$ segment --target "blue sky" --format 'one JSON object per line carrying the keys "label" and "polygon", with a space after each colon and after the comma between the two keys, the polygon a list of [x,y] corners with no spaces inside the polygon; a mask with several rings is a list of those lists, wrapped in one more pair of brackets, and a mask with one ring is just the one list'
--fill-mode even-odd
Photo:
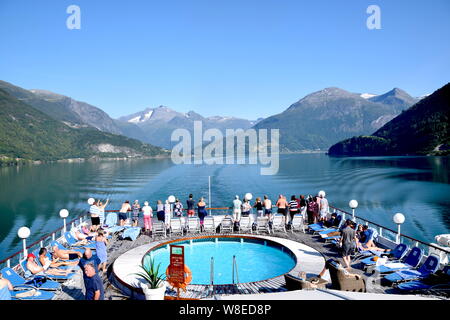
{"label": "blue sky", "polygon": [[[150,107],[165,105],[180,111],[193,110],[206,116],[223,115],[254,119],[279,113],[306,94],[334,85],[353,92],[383,93],[395,87],[400,87],[416,97],[430,93],[450,81],[450,0],[418,1],[348,0],[344,1],[232,0],[153,1],[53,0],[0,0],[0,79],[28,89],[39,88],[61,93],[102,108],[114,118]],[[367,7],[376,3],[381,9],[381,30],[370,30],[366,27]],[[81,8],[81,30],[66,29],[67,7],[74,4]]]}

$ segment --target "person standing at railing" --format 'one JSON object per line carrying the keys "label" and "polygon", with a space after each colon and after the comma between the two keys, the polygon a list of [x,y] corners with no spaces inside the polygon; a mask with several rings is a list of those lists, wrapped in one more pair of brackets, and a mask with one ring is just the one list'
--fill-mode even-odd
{"label": "person standing at railing", "polygon": [[187,205],[187,213],[188,217],[193,217],[195,214],[194,207],[195,203],[193,199],[193,195],[191,194],[189,194],[189,199],[186,201]]}
{"label": "person standing at railing", "polygon": [[164,222],[165,217],[164,212],[164,205],[161,200],[158,200],[157,203],[157,217],[158,221],[160,221]]}
{"label": "person standing at railing", "polygon": [[202,196],[197,204],[198,215],[200,220],[200,225],[203,226],[204,219],[207,214],[206,208],[206,204],[203,197]]}
{"label": "person standing at railing", "polygon": [[100,226],[103,226],[105,218],[105,209],[109,202],[109,199],[107,199],[104,205],[100,200],[98,205],[99,211]]}
{"label": "person standing at railing", "polygon": [[234,200],[233,201],[233,219],[235,223],[239,222],[241,217],[241,211],[242,201],[240,200],[238,195],[236,195]]}
{"label": "person standing at railing", "polygon": [[270,199],[269,200],[267,195],[264,195],[264,202],[263,200],[264,206],[264,213],[269,219],[270,222],[272,219],[272,203]]}
{"label": "person standing at railing", "polygon": [[313,224],[318,222],[318,213],[319,209],[318,205],[316,201],[316,197],[312,197],[311,194],[308,198],[307,207],[308,220],[308,224]]}
{"label": "person standing at railing", "polygon": [[328,201],[325,197],[325,191],[324,193],[323,191],[319,193],[319,198],[318,202],[319,204],[320,220],[322,221],[326,221],[329,211],[329,206]]}
{"label": "person standing at railing", "polygon": [[100,226],[100,209],[98,205],[98,201],[94,201],[92,205],[90,206],[89,211],[91,218],[91,222],[93,230],[96,231]]}
{"label": "person standing at railing", "polygon": [[257,212],[257,216],[260,217],[262,217],[264,215],[263,204],[260,197],[257,197],[255,203],[253,207],[256,208]]}
{"label": "person standing at railing", "polygon": [[120,210],[119,211],[119,216],[120,226],[123,226],[125,223],[128,217],[128,211],[132,209],[131,208],[130,204],[128,200],[126,200],[122,205]]}
{"label": "person standing at railing", "polygon": [[182,217],[183,213],[183,206],[179,199],[177,198],[174,205],[174,213],[175,217]]}
{"label": "person standing at railing", "polygon": [[170,228],[170,220],[172,216],[172,210],[171,205],[169,201],[170,200],[166,200],[164,206],[164,222],[167,230],[171,229]]}
{"label": "person standing at railing", "polygon": [[278,208],[277,211],[278,214],[282,214],[284,217],[285,224],[287,222],[286,219],[287,212],[287,208],[288,204],[285,197],[284,196],[280,194],[276,204],[277,208]]}
{"label": "person standing at railing", "polygon": [[135,200],[133,205],[132,208],[132,217],[133,227],[137,227],[139,219],[139,213],[141,208],[138,200]]}
{"label": "person standing at railing", "polygon": [[291,225],[294,215],[295,215],[299,213],[299,206],[298,208],[299,203],[296,198],[295,195],[291,195],[291,200],[288,205],[289,207],[289,221],[288,221],[285,223]]}
{"label": "person standing at railing", "polygon": [[144,205],[142,208],[144,223],[145,232],[147,232],[148,233],[152,231],[152,221],[153,211],[151,207],[147,201],[146,202],[145,200]]}
{"label": "person standing at railing", "polygon": [[307,222],[306,210],[307,212],[307,203],[304,195],[300,195],[298,201],[299,202],[300,214],[302,215],[304,223],[306,220]]}

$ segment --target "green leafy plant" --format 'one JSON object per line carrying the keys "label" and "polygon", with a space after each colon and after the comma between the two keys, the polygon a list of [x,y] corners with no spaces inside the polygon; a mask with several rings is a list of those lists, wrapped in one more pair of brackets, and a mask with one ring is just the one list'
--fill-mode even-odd
{"label": "green leafy plant", "polygon": [[154,261],[148,254],[144,259],[143,264],[139,266],[143,271],[144,272],[135,273],[135,275],[137,275],[145,280],[148,284],[150,289],[155,289],[159,288],[161,284],[165,279],[164,273],[160,273],[160,267],[161,263],[159,263],[156,267]]}

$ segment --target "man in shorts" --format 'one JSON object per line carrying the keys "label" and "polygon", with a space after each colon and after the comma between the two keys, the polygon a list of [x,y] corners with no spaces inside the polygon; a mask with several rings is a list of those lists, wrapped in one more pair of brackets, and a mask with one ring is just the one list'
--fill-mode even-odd
{"label": "man in shorts", "polygon": [[342,229],[341,236],[340,244],[341,244],[343,259],[345,264],[347,268],[350,268],[351,258],[352,253],[353,255],[356,248],[356,233],[352,226],[353,226],[353,222],[349,219],[347,220],[346,221],[346,227]]}

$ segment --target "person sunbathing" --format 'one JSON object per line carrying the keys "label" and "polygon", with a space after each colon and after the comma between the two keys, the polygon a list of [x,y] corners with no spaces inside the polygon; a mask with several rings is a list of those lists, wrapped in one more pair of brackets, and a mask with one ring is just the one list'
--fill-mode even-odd
{"label": "person sunbathing", "polygon": [[361,250],[363,251],[372,250],[383,252],[388,252],[392,251],[389,249],[385,249],[377,247],[374,243],[373,238],[373,230],[369,229],[367,225],[363,225],[362,228],[364,235],[363,240],[364,238],[364,242],[361,241],[357,239],[357,247]]}
{"label": "person sunbathing", "polygon": [[62,261],[61,262],[59,258],[53,258],[51,261],[50,259],[47,255],[48,250],[45,248],[41,248],[39,252],[39,262],[40,262],[42,266],[49,265],[49,267],[53,268],[57,268],[61,266],[73,266],[77,265],[78,261]]}
{"label": "person sunbathing", "polygon": [[78,259],[82,257],[82,253],[72,250],[67,250],[59,249],[58,246],[54,245],[52,249],[53,249],[53,256],[54,258],[58,258],[64,260],[73,260]]}
{"label": "person sunbathing", "polygon": [[62,270],[55,268],[49,268],[50,265],[47,262],[44,266],[40,266],[36,263],[35,258],[36,258],[34,254],[30,253],[27,257],[27,262],[26,266],[29,271],[34,275],[59,275],[66,276],[69,272],[69,270]]}

